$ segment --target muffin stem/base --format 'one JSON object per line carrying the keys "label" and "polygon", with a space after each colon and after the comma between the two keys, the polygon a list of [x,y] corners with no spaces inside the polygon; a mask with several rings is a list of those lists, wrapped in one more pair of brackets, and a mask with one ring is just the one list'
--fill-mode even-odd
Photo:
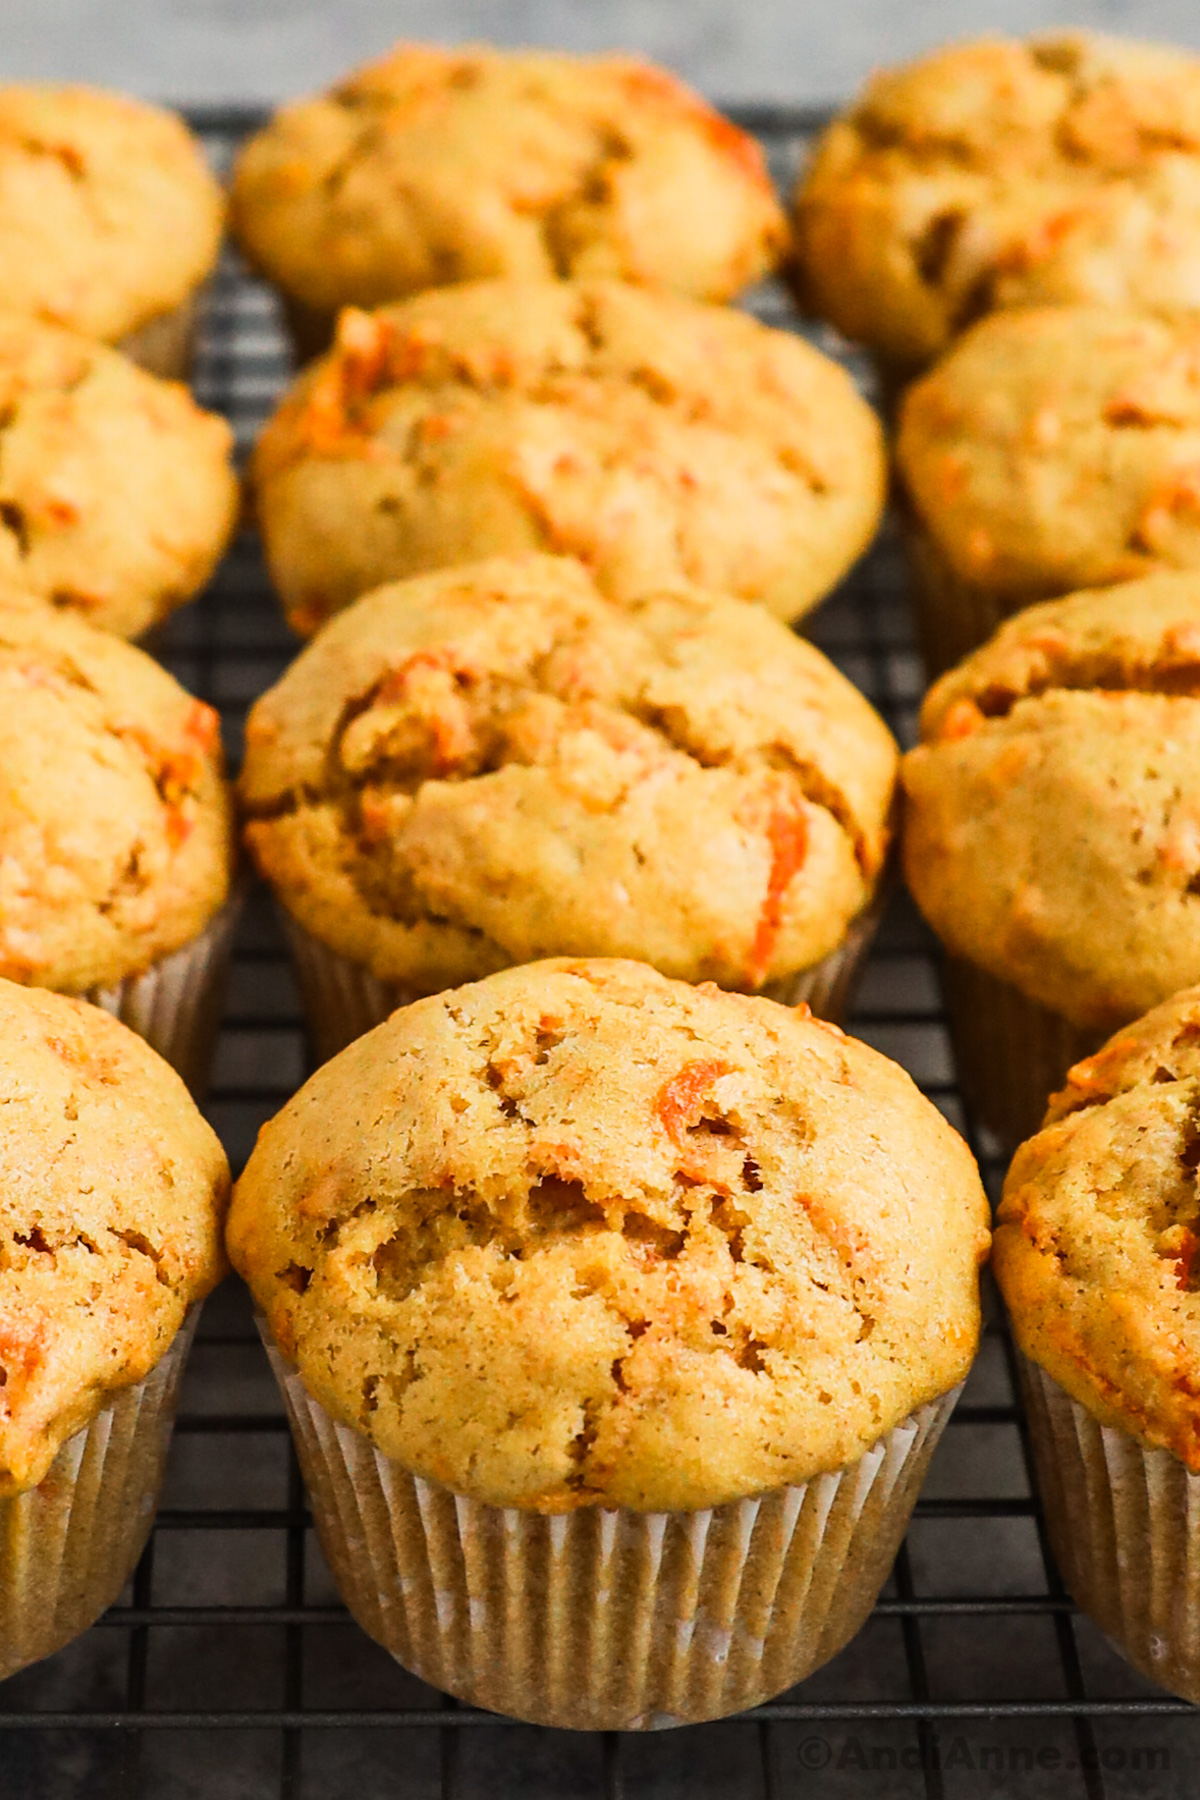
{"label": "muffin stem/base", "polygon": [[[329,1060],[357,1038],[383,1022],[394,1011],[422,996],[420,990],[380,980],[368,968],[330,947],[306,930],[282,905],[279,912],[292,954],[313,1049],[320,1063]],[[765,986],[763,995],[789,1006],[807,1004],[818,1017],[840,1024],[851,998],[891,892],[890,880],[881,880],[871,901],[851,924],[842,943],[812,967]]]}
{"label": "muffin stem/base", "polygon": [[1071,1065],[1096,1051],[1106,1035],[1101,1031],[1086,1031],[1032,1001],[1019,990],[964,959],[945,956],[942,977],[960,1088],[971,1114],[1013,1148],[1040,1128],[1050,1095],[1062,1087]]}
{"label": "muffin stem/base", "polygon": [[1099,1624],[1129,1661],[1151,1679],[1194,1702],[1200,1701],[1200,1478],[1166,1450],[1149,1447],[1125,1432],[1102,1426],[1037,1364],[1018,1358],[1035,1461],[1051,1545],[1068,1588],[1080,1607]]}
{"label": "muffin stem/base", "polygon": [[961,1391],[958,1387],[899,1423],[856,1462],[805,1483],[699,1512],[674,1514],[588,1507],[554,1516],[483,1504],[415,1476],[377,1451],[366,1437],[337,1422],[306,1391],[299,1375],[266,1340],[290,1418],[324,1553],[350,1610],[364,1629],[421,1679],[477,1705],[556,1728],[645,1729],[699,1722],[754,1706],[796,1682],[833,1656],[863,1624],[889,1572],[935,1445]]}
{"label": "muffin stem/base", "polygon": [[202,1098],[207,1086],[220,1020],[233,942],[242,900],[241,890],[236,889],[198,937],[142,972],[111,987],[90,989],[79,996],[113,1015],[151,1045],[182,1077],[195,1097]]}
{"label": "muffin stem/base", "polygon": [[988,640],[1005,620],[1026,607],[1052,596],[1046,588],[1013,595],[970,581],[952,567],[931,535],[908,509],[901,508],[902,528],[919,650],[931,682]]}
{"label": "muffin stem/base", "polygon": [[186,382],[190,377],[194,358],[199,310],[197,293],[193,292],[176,307],[151,319],[119,341],[115,347],[140,367],[157,376]]}
{"label": "muffin stem/base", "polygon": [[54,1652],[85,1630],[115,1600],[137,1562],[153,1524],[182,1374],[200,1310],[193,1306],[163,1358],[141,1382],[119,1390],[93,1420],[64,1444],[47,1474],[36,1487],[0,1502],[0,1680]]}

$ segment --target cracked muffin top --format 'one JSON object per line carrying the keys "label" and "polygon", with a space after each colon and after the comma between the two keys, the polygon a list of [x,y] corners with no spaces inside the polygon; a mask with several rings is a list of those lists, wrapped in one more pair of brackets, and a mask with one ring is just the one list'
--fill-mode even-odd
{"label": "cracked muffin top", "polygon": [[403,1009],[324,1066],[261,1134],[230,1209],[229,1246],[279,1345],[317,1400],[407,1468],[488,1503],[554,1512],[594,1504],[650,1510],[702,1509],[839,1468],[966,1374],[978,1340],[977,1268],[988,1252],[988,1207],[968,1149],[898,1066],[801,1009],[670,981],[631,961],[559,961],[523,966]]}
{"label": "cracked muffin top", "polygon": [[1112,1039],[1099,1053],[1071,1069],[1065,1091],[1053,1098],[1042,1130],[1018,1150],[1006,1181],[994,1241],[994,1267],[1020,1349],[1101,1421],[1179,1457],[1194,1474],[1200,1472],[1200,1211],[1200,988],[1176,995]]}
{"label": "cracked muffin top", "polygon": [[999,308],[1088,302],[1151,312],[1200,306],[1200,57],[1177,50],[1078,32],[1017,41],[993,39],[950,45],[909,65],[875,74],[858,103],[823,134],[796,191],[796,281],[806,300],[852,338],[865,343],[895,364],[917,366],[936,357],[965,326]]}
{"label": "cracked muffin top", "polygon": [[324,95],[287,106],[243,149],[233,189],[233,225],[248,256],[267,276],[308,307],[332,312],[346,303],[371,307],[429,287],[488,277],[604,276],[664,286],[703,299],[723,302],[772,267],[787,233],[759,146],[672,75],[633,58],[401,43]]}
{"label": "cracked muffin top", "polygon": [[378,589],[332,621],[250,713],[242,790],[250,851],[289,909],[310,932],[387,980],[428,992],[549,954],[633,955],[675,976],[752,990],[806,969],[836,947],[875,889],[888,842],[897,750],[882,720],[822,654],[757,607],[691,591],[648,593],[622,609],[601,596],[584,568],[566,559],[536,556],[486,561]]}
{"label": "cracked muffin top", "polygon": [[1199,572],[1164,574],[1027,608],[928,692],[922,714],[922,744],[904,759],[906,875],[918,905],[948,947],[1084,1028],[1113,1029],[1200,977],[1200,576]]}
{"label": "cracked muffin top", "polygon": [[292,625],[303,632],[380,582],[486,556],[536,550],[576,555],[616,599],[682,580],[758,601],[788,619],[821,599],[874,535],[884,499],[885,467],[879,423],[843,369],[790,332],[770,329],[748,315],[616,282],[495,282],[437,289],[373,314],[343,312],[332,352],[301,376],[261,435],[252,468],[269,567]]}
{"label": "cracked muffin top", "polygon": [[902,404],[897,449],[900,474],[918,521],[955,574],[972,584],[1022,601],[1127,580],[1157,568],[1200,563],[1200,317],[1167,321],[1093,308],[1056,308],[997,314],[971,330],[935,369],[909,389]]}
{"label": "cracked muffin top", "polygon": [[39,1484],[62,1444],[95,1416],[115,1390],[143,1379],[168,1350],[189,1308],[209,1291],[226,1271],[221,1236],[229,1182],[225,1153],[176,1074],[135,1034],[95,1006],[0,980],[0,1364],[0,1499]]}
{"label": "cracked muffin top", "polygon": [[137,100],[84,87],[0,86],[0,266],[3,270],[3,308],[73,329],[86,336],[114,343],[177,308],[210,272],[217,259],[224,209],[220,187],[209,171],[200,146],[175,114]]}
{"label": "cracked muffin top", "polygon": [[232,434],[226,420],[197,408],[184,386],[152,376],[110,349],[54,327],[0,313],[0,582],[14,583],[123,637],[139,636],[206,583],[233,529],[238,503],[238,483],[231,464]]}
{"label": "cracked muffin top", "polygon": [[223,778],[219,722],[213,710],[192,698],[148,655],[68,616],[55,615],[37,600],[0,590],[0,977],[74,993],[114,985],[196,937],[227,898],[233,852],[230,798]]}

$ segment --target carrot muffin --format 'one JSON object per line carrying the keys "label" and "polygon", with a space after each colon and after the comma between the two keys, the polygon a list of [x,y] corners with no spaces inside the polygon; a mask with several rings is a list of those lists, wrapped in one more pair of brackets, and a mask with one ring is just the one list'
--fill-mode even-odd
{"label": "carrot muffin", "polygon": [[0,304],[7,311],[62,326],[119,347],[157,374],[182,376],[189,362],[195,292],[216,264],[224,207],[221,189],[207,167],[201,147],[175,114],[131,98],[89,88],[23,84],[0,86]]}
{"label": "carrot muffin", "polygon": [[904,759],[906,874],[917,902],[950,953],[947,971],[963,1079],[983,1117],[1013,1138],[1029,1134],[1068,1066],[1103,1036],[1200,976],[1200,572],[1167,573],[1029,608],[929,691],[922,713],[922,744]]}
{"label": "carrot muffin", "polygon": [[889,1568],[938,1433],[973,1358],[979,1327],[977,1269],[988,1248],[987,1205],[968,1150],[898,1066],[799,1009],[666,980],[642,963],[562,960],[523,966],[405,1008],[322,1068],[260,1136],[230,1210],[229,1251],[261,1307],[327,1556],[356,1618],[421,1678],[476,1703],[561,1727],[634,1728],[710,1718],[768,1698],[832,1655],[863,1621]]}
{"label": "carrot muffin", "polygon": [[121,636],[137,637],[202,588],[218,562],[235,523],[239,486],[231,464],[232,434],[224,419],[199,409],[183,387],[148,374],[115,352],[62,329],[0,314],[0,583],[16,584]]}
{"label": "carrot muffin", "polygon": [[1039,598],[1131,579],[1157,568],[1194,566],[1200,556],[1200,317],[1167,321],[1093,308],[1058,308],[1000,314],[975,327],[932,372],[908,391],[901,412],[896,458],[908,502],[919,622],[929,665],[939,671],[984,640],[1003,618]]}
{"label": "carrot muffin", "polygon": [[233,855],[231,804],[223,775],[218,719],[146,654],[26,596],[0,594],[0,977],[84,996],[117,1012],[188,1076],[199,1081],[211,1044],[232,919],[228,903]]}
{"label": "carrot muffin", "polygon": [[795,194],[796,278],[804,299],[850,337],[871,347],[894,376],[912,372],[939,355],[963,328],[997,308],[1089,303],[1147,312],[1200,306],[1200,58],[1183,51],[1072,31],[1018,41],[991,38],[943,47],[909,65],[873,75],[859,101],[820,138]]}
{"label": "carrot muffin", "polygon": [[114,1600],[135,1565],[152,1523],[180,1377],[199,1302],[225,1271],[220,1231],[229,1187],[225,1154],[176,1075],[135,1035],[92,1005],[0,981],[0,1465],[0,1678],[58,1648],[82,1631]]}
{"label": "carrot muffin", "polygon": [[493,281],[435,290],[373,314],[344,312],[333,351],[300,378],[269,423],[254,454],[253,480],[269,566],[291,622],[302,633],[380,582],[490,555],[543,549],[576,555],[591,566],[604,590],[619,599],[681,580],[761,602],[785,619],[799,616],[823,597],[865,547],[876,529],[884,498],[885,468],[879,423],[841,368],[792,333],[767,328],[746,315],[617,282],[535,283]]}
{"label": "carrot muffin", "polygon": [[673,76],[636,58],[402,43],[325,94],[287,106],[243,149],[232,190],[234,229],[251,262],[282,289],[304,354],[327,347],[340,306],[373,307],[433,286],[482,278],[611,277],[665,287],[705,300],[724,301],[774,266],[787,231],[758,145]]}
{"label": "carrot muffin", "polygon": [[890,830],[897,752],[890,733],[866,701],[820,652],[757,607],[692,590],[650,592],[621,608],[602,597],[585,569],[567,559],[535,556],[481,562],[381,588],[335,618],[250,712],[242,789],[249,849],[286,908],[318,1045],[330,1055],[408,998],[553,953],[635,956],[687,981],[710,980],[836,1011],[872,932]]}
{"label": "carrot muffin", "polygon": [[1052,1100],[1043,1130],[1019,1150],[1006,1182],[995,1242],[995,1268],[1020,1349],[1037,1472],[1053,1546],[1071,1593],[1144,1674],[1192,1700],[1200,1700],[1200,1603],[1194,1575],[1200,1540],[1200,1209],[1196,1188],[1200,1145],[1200,989],[1191,988],[1155,1009],[1070,1073],[1066,1089]]}

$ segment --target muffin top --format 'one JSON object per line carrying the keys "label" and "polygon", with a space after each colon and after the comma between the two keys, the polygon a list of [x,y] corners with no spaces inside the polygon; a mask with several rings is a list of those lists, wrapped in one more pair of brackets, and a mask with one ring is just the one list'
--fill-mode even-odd
{"label": "muffin top", "polygon": [[922,744],[904,759],[906,874],[919,905],[947,946],[1083,1028],[1112,1029],[1200,976],[1200,575],[1199,571],[1156,576],[1027,608],[929,691],[922,711]]}
{"label": "muffin top", "polygon": [[343,312],[333,351],[300,377],[263,433],[253,459],[258,505],[271,570],[293,625],[302,632],[382,581],[488,555],[545,550],[577,555],[617,599],[681,580],[758,601],[789,619],[824,595],[873,535],[883,502],[885,469],[879,423],[841,368],[792,333],[765,327],[747,315],[616,282],[494,282],[433,290],[374,314]]}
{"label": "muffin top", "polygon": [[901,409],[897,454],[902,479],[919,522],[957,575],[985,589],[1024,600],[1133,578],[1156,567],[1184,567],[1200,563],[1200,317],[1168,321],[1091,308],[1055,308],[997,314],[972,330],[933,371],[908,390]]}
{"label": "muffin top", "polygon": [[888,730],[855,688],[817,651],[759,608],[698,592],[650,593],[622,608],[603,598],[582,566],[564,559],[535,556],[470,564],[376,590],[334,619],[250,713],[242,787],[249,844],[260,866],[307,929],[383,978],[431,992],[506,965],[552,954],[635,956],[681,978],[754,989],[805,969],[835,947],[874,889],[888,841],[897,752]]}
{"label": "muffin top", "polygon": [[1066,1091],[1052,1100],[1044,1128],[1018,1150],[1003,1190],[994,1247],[994,1267],[1021,1349],[1102,1422],[1169,1451],[1200,1474],[1200,1203],[1197,1192],[1200,1138],[1200,988],[1178,993],[1070,1072]]}
{"label": "muffin top", "polygon": [[978,325],[902,401],[896,458],[915,515],[959,577],[1019,601],[1127,580],[1158,567],[1190,567],[1200,559],[1200,319],[1137,319],[1128,313],[1066,307],[998,314]]}
{"label": "muffin top", "polygon": [[347,303],[371,307],[428,287],[487,277],[603,276],[664,286],[704,299],[724,301],[773,266],[787,231],[758,145],[671,75],[635,58],[402,43],[325,94],[287,107],[242,150],[232,194],[235,230],[253,263],[310,308],[333,310]]}
{"label": "muffin top", "polygon": [[94,1417],[115,1390],[141,1380],[163,1357],[190,1306],[204,1296],[225,1272],[220,1230],[229,1187],[225,1153],[178,1077],[140,1038],[101,1010],[81,1001],[0,982],[0,1320],[0,1498],[39,1484],[62,1444]]}
{"label": "muffin top", "polygon": [[201,148],[176,115],[141,101],[84,87],[0,86],[0,265],[3,269],[3,307],[9,311],[71,328],[87,336],[114,343],[178,306],[212,269],[217,257],[224,207],[220,188],[207,167]]}
{"label": "muffin top", "polygon": [[54,614],[38,600],[0,590],[0,975],[11,980],[77,993],[114,984],[196,937],[226,898],[232,857],[231,807],[223,780],[218,715],[191,697],[148,655],[69,616]]}
{"label": "muffin top", "polygon": [[320,1403],[409,1469],[491,1504],[557,1512],[595,1503],[647,1510],[702,1509],[840,1467],[967,1373],[979,1334],[977,1270],[988,1249],[987,1204],[967,1148],[899,1067],[800,1008],[673,982],[632,961],[558,961],[523,966],[403,1009],[324,1066],[263,1132],[234,1195],[228,1244],[279,1345]]}
{"label": "muffin top", "polygon": [[204,585],[223,550],[235,518],[239,490],[230,459],[233,437],[226,420],[197,408],[184,386],[151,376],[112,350],[52,326],[0,314],[0,581],[17,584],[122,636],[137,636]]}
{"label": "muffin top", "polygon": [[998,308],[1081,302],[1153,311],[1200,305],[1200,58],[1181,51],[1073,31],[1021,42],[993,39],[950,45],[907,66],[877,73],[856,105],[822,136],[795,195],[797,277],[804,296],[848,335],[901,364],[919,365],[938,355],[965,326]]}

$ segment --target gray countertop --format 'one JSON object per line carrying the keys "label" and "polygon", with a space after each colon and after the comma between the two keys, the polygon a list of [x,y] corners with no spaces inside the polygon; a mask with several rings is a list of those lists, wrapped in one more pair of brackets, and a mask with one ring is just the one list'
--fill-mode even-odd
{"label": "gray countertop", "polygon": [[3,0],[3,68],[8,77],[89,80],[179,102],[274,100],[322,84],[357,60],[380,51],[401,34],[449,41],[469,37],[590,49],[633,47],[678,69],[704,91],[732,100],[830,100],[849,92],[876,63],[903,58],[946,38],[989,29],[1017,33],[1068,23],[1200,45],[1200,9],[1193,0],[968,0],[750,0],[740,6],[728,0],[477,0],[223,0]]}

